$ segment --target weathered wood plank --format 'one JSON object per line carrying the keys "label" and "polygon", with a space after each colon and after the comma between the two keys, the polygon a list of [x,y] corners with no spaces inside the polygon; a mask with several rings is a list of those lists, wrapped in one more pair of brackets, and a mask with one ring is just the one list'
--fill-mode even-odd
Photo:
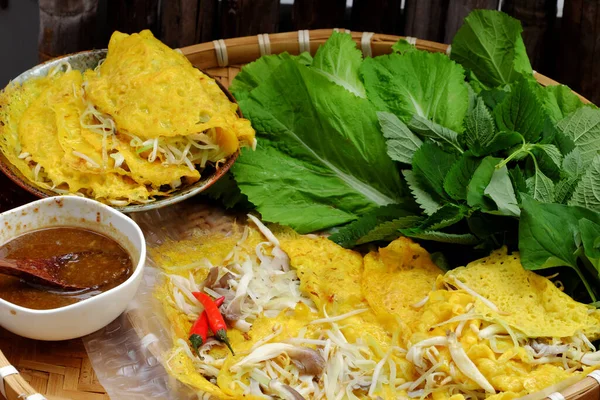
{"label": "weathered wood plank", "polygon": [[555,45],[552,41],[552,32],[556,20],[557,4],[556,0],[504,0],[501,10],[521,21],[523,28],[523,39],[533,68],[545,73],[552,73],[549,69],[552,60],[546,59],[549,53]]}
{"label": "weathered wood plank", "polygon": [[309,29],[332,28],[350,28],[342,25],[344,25],[346,6],[346,0],[331,0],[327,1],[319,0],[295,0],[292,9],[292,22],[294,30]]}
{"label": "weathered wood plank", "polygon": [[40,20],[40,31],[38,43],[39,59],[43,61],[58,56],[94,47],[94,37],[98,0],[39,0]]}
{"label": "weathered wood plank", "polygon": [[454,36],[462,24],[465,17],[474,9],[498,9],[499,0],[450,0],[448,7],[445,30],[444,41],[446,43],[451,43]]}
{"label": "weathered wood plank", "polygon": [[448,0],[406,0],[404,14],[404,35],[427,40],[442,42],[444,37],[444,30],[448,5]]}
{"label": "weathered wood plank", "polygon": [[600,62],[600,0],[565,0],[563,17],[561,22],[562,26],[560,50],[559,56],[554,59],[557,64],[558,80],[562,83],[566,84],[596,104],[600,104]]}
{"label": "weathered wood plank", "polygon": [[220,5],[220,37],[227,38],[277,32],[279,20],[279,12],[280,0],[221,0]]}
{"label": "weathered wood plank", "polygon": [[209,41],[215,39],[216,29],[216,24],[218,13],[218,0],[167,0],[161,2],[161,40],[171,47],[176,48]]}
{"label": "weathered wood plank", "polygon": [[126,33],[134,33],[145,29],[149,29],[156,35],[158,35],[158,6],[159,0],[107,0],[107,25],[109,29],[109,34],[116,30]]}
{"label": "weathered wood plank", "polygon": [[398,34],[402,32],[401,7],[401,0],[355,0],[353,4],[351,17],[352,25],[352,30],[361,31],[366,31],[380,33]]}

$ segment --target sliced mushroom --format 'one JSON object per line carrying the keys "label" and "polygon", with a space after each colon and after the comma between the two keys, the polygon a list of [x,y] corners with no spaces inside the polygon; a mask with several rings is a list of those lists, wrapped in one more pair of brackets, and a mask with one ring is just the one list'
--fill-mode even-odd
{"label": "sliced mushroom", "polygon": [[320,376],[324,369],[326,364],[325,360],[318,351],[311,348],[301,346],[297,346],[287,352],[291,360],[299,370],[301,374],[311,375],[316,377]]}
{"label": "sliced mushroom", "polygon": [[269,382],[269,389],[274,392],[279,396],[286,400],[307,400],[303,396],[294,389],[288,385],[281,383],[274,379]]}
{"label": "sliced mushroom", "polygon": [[227,306],[224,310],[223,313],[224,318],[228,320],[233,322],[238,320],[241,318],[242,314],[241,308],[243,303],[245,299],[245,296],[238,296],[233,299]]}
{"label": "sliced mushroom", "polygon": [[228,289],[230,288],[229,281],[234,278],[233,274],[229,272],[228,272],[225,274],[220,278],[215,286],[215,287],[220,288],[224,288]]}
{"label": "sliced mushroom", "polygon": [[218,267],[212,267],[210,270],[208,275],[204,282],[204,286],[212,289],[212,288],[215,284],[217,282],[219,271]]}

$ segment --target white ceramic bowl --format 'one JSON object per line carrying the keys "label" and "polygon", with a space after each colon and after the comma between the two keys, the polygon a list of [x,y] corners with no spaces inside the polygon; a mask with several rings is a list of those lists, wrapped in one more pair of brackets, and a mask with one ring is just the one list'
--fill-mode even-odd
{"label": "white ceramic bowl", "polygon": [[63,226],[70,226],[90,229],[106,235],[118,241],[131,255],[135,268],[132,275],[124,282],[116,287],[98,295],[71,305],[51,310],[35,310],[19,306],[0,299],[0,326],[16,334],[33,339],[44,340],[67,340],[87,335],[107,325],[119,316],[125,309],[134,296],[142,279],[146,252],[145,239],[139,226],[127,216],[97,201],[75,196],[64,196],[42,199],[0,214],[0,245],[24,233],[43,228]]}

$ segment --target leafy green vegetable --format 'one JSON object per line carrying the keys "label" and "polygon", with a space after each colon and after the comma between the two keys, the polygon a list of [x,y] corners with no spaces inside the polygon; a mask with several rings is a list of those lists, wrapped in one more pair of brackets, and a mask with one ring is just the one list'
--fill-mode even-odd
{"label": "leafy green vegetable", "polygon": [[502,215],[519,217],[520,211],[514,191],[506,166],[502,166],[500,169],[496,168],[493,173],[490,182],[483,192],[487,197],[493,200],[497,207],[500,214]]}
{"label": "leafy green vegetable", "polygon": [[403,170],[402,172],[408,186],[415,200],[420,207],[424,210],[425,214],[430,215],[434,214],[441,206],[440,202],[438,200],[436,195],[435,199],[427,190],[424,185],[421,184],[415,175],[414,171],[408,170]]}
{"label": "leafy green vegetable", "polygon": [[458,140],[458,134],[451,130],[415,114],[408,124],[408,127],[413,131],[423,137],[428,138],[442,146],[448,146],[451,150],[455,150],[462,154],[463,151]]}
{"label": "leafy green vegetable", "polygon": [[256,151],[244,151],[233,167],[234,176],[241,190],[257,208],[266,221],[274,221],[291,226],[300,232],[309,232],[343,224],[356,219],[361,215],[382,205],[398,202],[403,193],[399,175],[391,160],[387,157],[385,141],[378,129],[376,114],[367,100],[356,97],[313,70],[294,61],[288,60],[283,62],[269,78],[252,91],[248,98],[240,101],[240,107],[253,122],[259,138],[259,144]]}
{"label": "leafy green vegetable", "polygon": [[361,68],[361,73],[367,92],[369,100],[374,104],[378,111],[387,111],[396,115],[407,124],[415,114],[426,119],[430,119],[434,122],[457,132],[462,132],[462,122],[468,107],[468,93],[464,81],[464,72],[461,66],[455,63],[442,54],[437,54],[420,51],[415,51],[402,54],[394,54],[365,59]]}
{"label": "leafy green vegetable", "polygon": [[593,160],[590,166],[589,166],[576,187],[571,198],[570,199],[568,204],[571,205],[581,206],[596,211],[600,211],[600,155],[597,155]]}
{"label": "leafy green vegetable", "polygon": [[489,111],[481,98],[477,98],[476,104],[468,113],[465,122],[465,129],[464,133],[461,137],[465,144],[474,154],[479,155],[483,154],[485,149],[491,143],[495,136],[495,130],[494,121]]}
{"label": "leafy green vegetable", "polygon": [[494,157],[489,156],[484,158],[474,173],[472,178],[467,187],[467,201],[468,205],[486,211],[490,211],[494,210],[493,202],[485,194],[486,189],[490,183],[496,167],[502,160]]}
{"label": "leafy green vegetable", "polygon": [[557,123],[557,127],[564,135],[574,143],[575,147],[579,149],[584,164],[589,164],[600,151],[600,110],[589,107],[583,107],[578,109],[572,114]]}
{"label": "leafy green vegetable", "polygon": [[239,101],[248,97],[251,91],[268,78],[277,67],[283,62],[287,60],[294,60],[304,65],[310,65],[312,62],[312,57],[307,51],[297,56],[285,52],[278,55],[272,55],[264,56],[253,62],[246,65],[236,76],[229,88],[234,97]]}
{"label": "leafy green vegetable", "polygon": [[416,47],[404,39],[401,39],[392,45],[392,50],[393,52],[402,54],[403,53],[417,50]]}
{"label": "leafy green vegetable", "polygon": [[329,40],[322,46],[318,49],[313,61],[312,65],[315,71],[322,74],[333,82],[343,87],[355,95],[363,98],[366,97],[365,89],[359,75],[359,69],[362,63],[362,54],[356,47],[356,45],[349,34],[343,33],[333,32]]}
{"label": "leafy green vegetable", "polygon": [[519,228],[519,246],[522,264],[526,269],[536,270],[559,266],[567,266],[572,268],[578,275],[586,287],[593,301],[597,300],[594,292],[581,270],[577,260],[578,256],[578,244],[576,240],[579,233],[579,220],[586,219],[595,224],[600,224],[600,214],[582,207],[539,202],[524,194],[522,198],[522,210]]}
{"label": "leafy green vegetable", "polygon": [[449,233],[434,231],[423,231],[417,228],[411,229],[400,229],[401,233],[406,236],[417,239],[428,240],[444,243],[449,243],[465,245],[473,245],[478,243],[480,241],[473,235],[468,233],[466,234],[459,234]]}
{"label": "leafy green vegetable", "polygon": [[565,85],[553,85],[543,88],[544,97],[543,99],[544,107],[551,119],[554,123],[558,122],[584,105],[580,98]]}
{"label": "leafy green vegetable", "polygon": [[415,134],[411,132],[405,124],[393,114],[385,112],[378,112],[377,114],[383,135],[387,140],[387,153],[392,160],[408,164],[410,164],[417,149],[422,145],[422,141]]}
{"label": "leafy green vegetable", "polygon": [[530,76],[532,71],[521,35],[522,29],[519,21],[503,13],[490,10],[475,10],[466,17],[463,25],[456,34],[452,43],[451,58],[473,72],[481,83],[491,88],[515,82],[522,75]]}
{"label": "leafy green vegetable", "polygon": [[413,159],[413,170],[416,178],[429,192],[437,194],[438,198],[443,198],[447,197],[444,188],[444,180],[448,171],[457,160],[457,156],[443,151],[439,146],[430,142],[425,142],[415,153]]}
{"label": "leafy green vegetable", "polygon": [[475,171],[482,161],[469,152],[465,152],[461,156],[452,166],[444,179],[444,189],[451,198],[458,201],[467,199],[467,187]]}
{"label": "leafy green vegetable", "polygon": [[521,79],[516,83],[511,92],[494,110],[494,114],[496,122],[500,130],[519,132],[528,142],[536,142],[540,137],[546,116],[542,107],[541,103],[536,94],[536,89],[532,86],[537,83],[533,83],[528,79]]}
{"label": "leafy green vegetable", "polygon": [[579,228],[581,235],[581,240],[585,256],[595,269],[594,273],[598,274],[600,270],[600,247],[598,241],[600,237],[600,225],[582,217],[579,221]]}
{"label": "leafy green vegetable", "polygon": [[549,178],[540,170],[536,168],[534,175],[526,180],[528,191],[532,196],[536,200],[549,203],[554,200],[555,189],[553,181]]}
{"label": "leafy green vegetable", "polygon": [[213,199],[220,201],[225,207],[229,209],[234,207],[246,209],[251,209],[252,205],[238,187],[233,177],[231,172],[227,172],[226,174],[216,181],[207,189],[202,193]]}
{"label": "leafy green vegetable", "polygon": [[397,205],[389,205],[374,210],[366,214],[359,219],[343,227],[338,231],[329,237],[333,241],[342,246],[347,248],[351,248],[358,244],[367,243],[373,241],[388,240],[392,240],[396,238],[400,235],[399,229],[405,228],[413,226],[423,219],[415,213],[416,209],[409,205],[405,207]]}

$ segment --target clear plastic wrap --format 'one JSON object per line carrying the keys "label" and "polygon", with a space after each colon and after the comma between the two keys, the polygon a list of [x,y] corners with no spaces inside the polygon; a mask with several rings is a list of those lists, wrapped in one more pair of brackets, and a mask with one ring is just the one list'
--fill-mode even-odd
{"label": "clear plastic wrap", "polygon": [[[83,339],[88,355],[100,382],[112,400],[131,399],[197,399],[203,397],[177,381],[168,374],[163,365],[173,342],[162,308],[153,295],[154,288],[161,276],[150,255],[147,262],[143,281],[133,301],[122,315],[106,327]],[[228,214],[217,208],[192,201],[157,210],[131,215],[145,233],[147,244],[150,249],[164,243],[167,239],[178,240],[217,231],[230,232],[237,216]]]}

